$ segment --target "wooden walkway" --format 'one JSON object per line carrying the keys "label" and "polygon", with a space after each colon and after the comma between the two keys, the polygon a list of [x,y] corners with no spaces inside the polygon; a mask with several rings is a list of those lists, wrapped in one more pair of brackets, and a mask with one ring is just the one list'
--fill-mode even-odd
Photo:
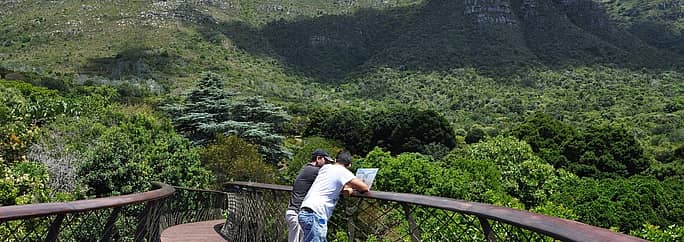
{"label": "wooden walkway", "polygon": [[217,224],[221,224],[225,222],[225,220],[214,220],[210,221],[205,221],[193,223],[183,224],[178,225],[170,227],[161,232],[161,241],[164,242],[225,242],[226,240],[218,234],[214,228]]}

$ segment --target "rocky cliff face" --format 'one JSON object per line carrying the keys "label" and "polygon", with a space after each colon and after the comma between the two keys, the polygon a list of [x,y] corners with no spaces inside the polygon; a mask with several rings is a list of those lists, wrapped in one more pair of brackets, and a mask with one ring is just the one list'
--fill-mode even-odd
{"label": "rocky cliff face", "polygon": [[464,3],[465,7],[464,10],[464,14],[470,17],[473,21],[479,25],[497,24],[514,25],[518,22],[512,13],[510,0],[465,0]]}

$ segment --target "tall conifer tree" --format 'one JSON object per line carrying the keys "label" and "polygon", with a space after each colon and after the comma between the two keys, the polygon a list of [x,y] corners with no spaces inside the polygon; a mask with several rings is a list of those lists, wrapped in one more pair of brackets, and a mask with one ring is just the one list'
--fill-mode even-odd
{"label": "tall conifer tree", "polygon": [[213,141],[217,132],[228,136],[235,135],[251,143],[258,145],[259,152],[264,156],[265,160],[275,164],[284,159],[289,159],[291,154],[283,145],[284,137],[276,132],[282,130],[283,124],[291,118],[281,107],[268,103],[260,97],[240,97],[234,92],[226,91],[224,84],[225,80],[219,75],[212,73],[205,73],[198,82],[197,86],[185,95],[185,99],[180,104],[172,105],[167,105],[164,109],[170,112],[173,116],[173,120],[178,130],[192,140],[195,144],[204,145]]}

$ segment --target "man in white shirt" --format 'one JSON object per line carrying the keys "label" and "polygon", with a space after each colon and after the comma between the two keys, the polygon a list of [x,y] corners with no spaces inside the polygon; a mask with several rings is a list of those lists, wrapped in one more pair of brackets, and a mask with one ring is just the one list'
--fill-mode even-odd
{"label": "man in white shirt", "polygon": [[347,151],[340,151],[337,155],[334,164],[325,165],[319,169],[319,173],[303,201],[300,210],[298,218],[302,231],[303,237],[303,241],[307,242],[314,241],[312,242],[326,241],[327,227],[328,221],[343,189],[348,193],[352,189],[362,192],[368,192],[370,188],[347,169],[351,166],[351,154]]}

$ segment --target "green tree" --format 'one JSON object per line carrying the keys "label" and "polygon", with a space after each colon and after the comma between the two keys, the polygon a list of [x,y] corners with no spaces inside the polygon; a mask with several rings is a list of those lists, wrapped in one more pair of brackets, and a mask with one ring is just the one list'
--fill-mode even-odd
{"label": "green tree", "polygon": [[621,125],[611,124],[590,125],[586,130],[576,130],[569,125],[557,120],[546,114],[536,114],[529,117],[521,124],[511,129],[509,133],[529,143],[535,153],[548,162],[552,164],[557,168],[564,168],[580,176],[599,177],[626,177],[640,173],[648,168],[649,163],[640,144],[627,128]]}
{"label": "green tree", "polygon": [[373,183],[373,189],[396,192],[430,195],[434,195],[435,175],[438,174],[438,166],[433,161],[432,157],[415,153],[403,153],[395,157],[380,148],[375,148],[364,158],[355,163],[355,167],[367,167],[380,168]]}
{"label": "green tree", "polygon": [[148,189],[150,181],[159,181],[174,185],[188,187],[206,187],[210,182],[211,177],[210,172],[201,167],[199,155],[196,149],[191,148],[189,141],[175,133],[170,123],[144,114],[135,114],[131,116],[121,116],[122,120],[115,126],[108,128],[97,141],[91,152],[78,170],[79,181],[86,186],[90,195],[106,196],[144,191]]}
{"label": "green tree", "polygon": [[455,154],[450,154],[442,159],[442,168],[439,173],[434,176],[437,189],[437,194],[441,196],[471,201],[482,202],[510,207],[520,208],[524,207],[515,198],[508,194],[501,182],[503,178],[498,166],[493,162],[489,160],[476,160],[466,159],[459,155]]}
{"label": "green tree", "polygon": [[658,242],[681,241],[684,237],[684,226],[675,224],[665,227],[664,226],[662,230],[660,226],[646,223],[642,228],[638,230],[634,230],[630,231],[630,235],[640,237],[651,241]]}
{"label": "green tree", "polygon": [[370,151],[371,135],[371,131],[368,126],[371,121],[368,112],[355,107],[345,107],[338,109],[326,109],[318,107],[309,113],[309,123],[305,131],[304,135],[311,136],[319,136],[341,141],[348,150],[353,153],[359,153],[364,154]]}
{"label": "green tree", "polygon": [[483,127],[480,125],[475,124],[477,125],[472,125],[469,129],[465,137],[465,141],[467,144],[471,144],[476,143],[485,138],[486,134]]}
{"label": "green tree", "polygon": [[518,198],[529,208],[542,204],[547,200],[549,195],[555,193],[567,182],[573,181],[579,178],[574,175],[561,169],[556,170],[549,164],[540,159],[532,150],[528,144],[513,137],[496,136],[498,137],[487,139],[469,147],[465,150],[454,153],[455,156],[463,159],[477,161],[477,160],[491,162],[496,165],[501,173],[501,185],[506,192],[510,195]]}
{"label": "green tree", "polygon": [[26,161],[16,163],[9,165],[3,164],[0,158],[0,206],[19,205],[35,203],[48,202],[50,192],[48,184],[49,176],[46,167],[39,163]]}
{"label": "green tree", "polygon": [[211,142],[218,133],[228,136],[235,135],[249,142],[259,145],[259,152],[264,155],[267,161],[274,164],[290,158],[291,154],[284,146],[284,137],[276,133],[283,130],[284,124],[291,118],[282,108],[265,102],[261,97],[239,98],[237,94],[226,91],[224,84],[225,80],[221,76],[211,73],[205,73],[198,82],[197,86],[184,96],[184,100],[180,103],[175,105],[168,105],[163,108],[171,113],[177,129],[197,144],[206,144]]}
{"label": "green tree", "polygon": [[509,134],[527,142],[531,146],[532,150],[536,153],[543,159],[558,168],[567,167],[569,161],[564,155],[565,147],[578,137],[578,132],[571,126],[559,121],[547,114],[537,113],[526,118],[524,122],[516,126],[509,131]]}
{"label": "green tree", "polygon": [[565,207],[573,209],[582,222],[606,228],[615,227],[624,232],[640,229],[644,223],[648,223],[664,227],[674,224],[681,224],[684,217],[684,203],[681,198],[684,192],[681,178],[662,181],[650,177],[634,176],[627,179],[622,178],[597,180],[586,178],[573,182],[566,183],[558,192],[551,195],[550,200]]}
{"label": "green tree", "polygon": [[374,114],[371,122],[372,136],[372,142],[375,146],[379,146],[384,148],[395,154],[399,154],[405,152],[416,152],[427,154],[429,149],[434,150],[434,146],[438,145],[443,147],[447,150],[453,149],[456,145],[455,134],[450,124],[443,116],[436,112],[431,110],[423,110],[407,107],[396,107],[386,110],[382,110]]}
{"label": "green tree", "polygon": [[216,177],[216,187],[220,189],[223,183],[230,181],[250,181],[266,183],[274,183],[276,171],[272,164],[263,163],[263,159],[257,150],[257,147],[243,140],[236,136],[228,136],[218,135],[215,143],[208,145],[200,150],[201,158],[206,167],[213,171]]}
{"label": "green tree", "polygon": [[616,176],[627,177],[640,173],[648,168],[649,163],[640,144],[632,134],[623,126],[603,124],[605,125],[593,126],[583,132],[577,141],[574,142],[567,147],[565,153],[569,160],[574,161],[568,168],[572,172],[581,176],[593,176],[612,177]]}
{"label": "green tree", "polygon": [[352,152],[364,154],[368,152],[376,146],[381,147],[396,155],[405,152],[415,152],[432,155],[440,158],[456,146],[456,140],[454,132],[448,121],[441,115],[434,111],[401,106],[384,109],[365,111],[358,108],[348,107],[332,110],[316,109],[309,114],[310,122],[304,135],[316,135],[341,141]]}

